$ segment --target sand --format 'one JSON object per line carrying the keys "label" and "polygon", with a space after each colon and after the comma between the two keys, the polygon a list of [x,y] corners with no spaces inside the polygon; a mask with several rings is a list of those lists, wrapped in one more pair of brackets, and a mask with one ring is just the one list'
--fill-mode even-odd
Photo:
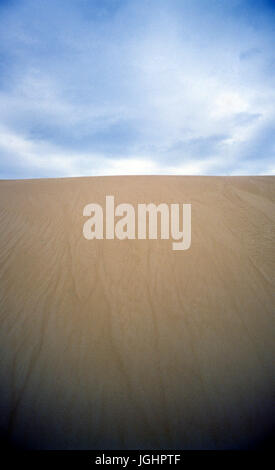
{"label": "sand", "polygon": [[[3,440],[11,445],[39,449],[211,449],[245,448],[262,444],[270,437],[274,391],[275,221],[275,177],[120,176],[104,177],[0,181],[0,426]],[[116,203],[192,203],[192,241],[189,251],[172,251],[170,240],[85,240],[82,233],[84,205],[94,201],[104,206],[107,194],[114,195]]]}

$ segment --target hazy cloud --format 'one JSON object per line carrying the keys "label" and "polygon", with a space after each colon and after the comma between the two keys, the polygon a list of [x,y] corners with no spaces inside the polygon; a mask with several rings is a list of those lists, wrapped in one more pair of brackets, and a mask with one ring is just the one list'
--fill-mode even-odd
{"label": "hazy cloud", "polygon": [[23,0],[0,3],[0,177],[21,177],[143,173],[235,174],[239,171],[243,174],[275,173],[273,137],[275,124],[275,55],[273,50],[275,10],[271,7],[273,2],[238,0],[227,1],[179,0],[164,1],[144,0],[47,0]]}

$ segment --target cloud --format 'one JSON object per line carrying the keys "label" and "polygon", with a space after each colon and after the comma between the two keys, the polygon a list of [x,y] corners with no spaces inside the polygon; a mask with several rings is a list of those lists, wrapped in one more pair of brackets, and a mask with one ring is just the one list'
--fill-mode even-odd
{"label": "cloud", "polygon": [[155,2],[149,0],[113,1],[63,1],[22,0],[18,2],[0,2],[2,21],[0,37],[0,105],[2,110],[0,120],[0,174],[5,177],[65,176],[95,174],[150,174],[181,173],[198,174],[273,173],[274,149],[271,142],[275,116],[274,69],[275,60],[272,45],[274,34],[271,21],[273,12],[268,2],[256,5],[244,0],[228,2],[176,0]]}

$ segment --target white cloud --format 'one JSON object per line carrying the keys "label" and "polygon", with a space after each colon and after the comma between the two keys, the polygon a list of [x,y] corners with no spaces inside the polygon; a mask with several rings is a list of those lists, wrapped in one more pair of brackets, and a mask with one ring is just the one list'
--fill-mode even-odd
{"label": "white cloud", "polygon": [[[56,171],[56,175],[88,174],[183,173],[232,173],[236,171],[268,171],[275,150],[263,137],[274,123],[275,96],[268,68],[272,58],[269,34],[266,25],[252,29],[246,18],[222,14],[212,1],[206,9],[204,2],[185,3],[147,2],[146,10],[142,1],[125,2],[116,14],[108,16],[103,11],[98,17],[91,4],[84,16],[76,3],[49,2],[46,9],[44,2],[29,0],[23,4],[11,7],[3,18],[0,51],[10,59],[7,63],[8,78],[4,75],[4,86],[0,87],[2,162],[8,167],[8,155],[13,155],[13,163],[16,158],[24,176],[32,170],[46,176]],[[251,151],[253,144],[255,148],[261,143],[264,147],[265,159]],[[37,22],[31,21],[34,14]]]}

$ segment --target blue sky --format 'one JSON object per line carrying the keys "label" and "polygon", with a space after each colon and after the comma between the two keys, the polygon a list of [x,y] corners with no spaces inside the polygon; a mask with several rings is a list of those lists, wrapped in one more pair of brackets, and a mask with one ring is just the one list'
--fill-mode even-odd
{"label": "blue sky", "polygon": [[127,174],[275,174],[275,0],[21,0],[0,0],[0,178],[19,178]]}

